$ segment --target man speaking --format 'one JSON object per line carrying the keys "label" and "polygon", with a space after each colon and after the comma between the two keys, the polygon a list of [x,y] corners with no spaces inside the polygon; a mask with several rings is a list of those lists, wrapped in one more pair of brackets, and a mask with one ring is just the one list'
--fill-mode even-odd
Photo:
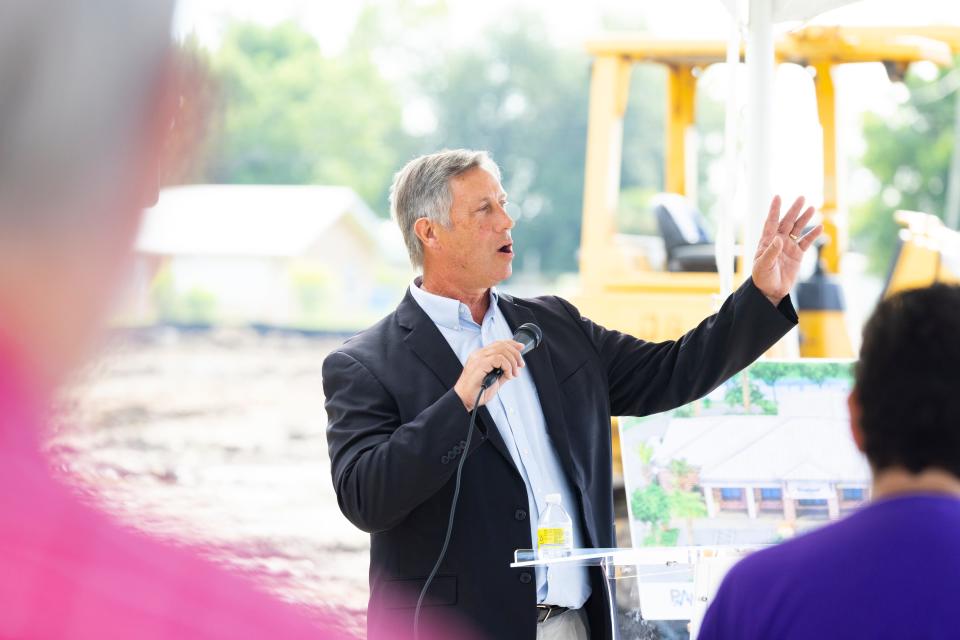
{"label": "man speaking", "polygon": [[[499,169],[483,151],[449,150],[413,159],[395,176],[390,205],[403,234],[413,265],[423,269],[395,311],[330,354],[322,364],[332,475],[342,513],[371,536],[368,636],[373,640],[394,637],[399,621],[455,619],[496,640],[612,638],[602,575],[583,568],[532,571],[509,568],[515,548],[531,548],[547,494],[558,494],[572,519],[574,547],[615,547],[610,429],[611,415],[645,415],[675,408],[703,396],[758,357],[797,323],[789,298],[802,258],[821,228],[799,235],[814,213],[799,198],[781,220],[779,199],[774,199],[763,230],[751,278],[726,300],[719,312],[677,340],[653,344],[594,324],[561,297],[518,299],[498,292],[494,286],[511,275],[514,247]],[[528,322],[542,330],[542,345],[521,356],[524,344],[513,339],[515,330]],[[503,374],[481,393],[485,377],[498,368]],[[471,414],[479,398],[476,421],[470,434]],[[450,520],[455,492],[458,507]]]}

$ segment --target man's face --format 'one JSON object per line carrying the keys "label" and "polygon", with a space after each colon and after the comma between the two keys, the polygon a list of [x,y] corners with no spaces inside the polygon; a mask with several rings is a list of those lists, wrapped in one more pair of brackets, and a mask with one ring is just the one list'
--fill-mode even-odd
{"label": "man's face", "polygon": [[512,273],[513,247],[510,231],[515,224],[504,208],[507,202],[506,195],[497,179],[483,168],[475,167],[451,179],[450,185],[453,196],[450,214],[450,227],[436,226],[436,233],[439,244],[431,266],[442,272],[444,278],[466,288],[488,288],[509,277]]}

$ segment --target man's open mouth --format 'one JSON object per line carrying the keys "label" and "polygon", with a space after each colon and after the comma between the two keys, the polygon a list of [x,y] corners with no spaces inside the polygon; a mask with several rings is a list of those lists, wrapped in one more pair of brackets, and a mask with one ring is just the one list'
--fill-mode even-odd
{"label": "man's open mouth", "polygon": [[498,251],[502,253],[504,253],[508,254],[512,253],[512,243],[508,243],[500,247]]}

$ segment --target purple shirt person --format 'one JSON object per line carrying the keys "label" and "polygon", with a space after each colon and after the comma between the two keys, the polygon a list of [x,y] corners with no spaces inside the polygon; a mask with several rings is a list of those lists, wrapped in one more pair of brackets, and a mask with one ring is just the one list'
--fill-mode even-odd
{"label": "purple shirt person", "polygon": [[844,520],[745,558],[730,570],[704,618],[699,640],[776,638],[780,640],[843,638],[935,639],[960,636],[957,613],[960,596],[960,397],[960,332],[956,331],[960,310],[960,287],[938,285],[893,296],[880,304],[866,325],[849,403],[853,439],[866,455],[873,472],[873,502]]}

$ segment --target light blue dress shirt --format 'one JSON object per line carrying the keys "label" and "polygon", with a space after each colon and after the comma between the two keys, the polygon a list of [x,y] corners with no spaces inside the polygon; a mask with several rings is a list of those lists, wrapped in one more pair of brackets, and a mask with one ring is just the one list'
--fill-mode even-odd
{"label": "light blue dress shirt", "polygon": [[[583,547],[579,504],[562,468],[547,432],[545,421],[536,387],[528,369],[523,366],[519,377],[505,383],[486,406],[524,482],[528,498],[532,541],[536,544],[539,515],[545,507],[545,497],[552,492],[562,495],[562,505],[573,521],[573,548]],[[490,304],[481,326],[473,320],[468,307],[457,300],[434,295],[419,288],[415,282],[410,287],[411,295],[435,324],[461,362],[465,363],[471,353],[495,341],[512,339],[513,334],[497,304],[497,293],[493,287],[490,291]],[[586,567],[536,568],[537,603],[579,608],[584,604],[591,592]]]}

